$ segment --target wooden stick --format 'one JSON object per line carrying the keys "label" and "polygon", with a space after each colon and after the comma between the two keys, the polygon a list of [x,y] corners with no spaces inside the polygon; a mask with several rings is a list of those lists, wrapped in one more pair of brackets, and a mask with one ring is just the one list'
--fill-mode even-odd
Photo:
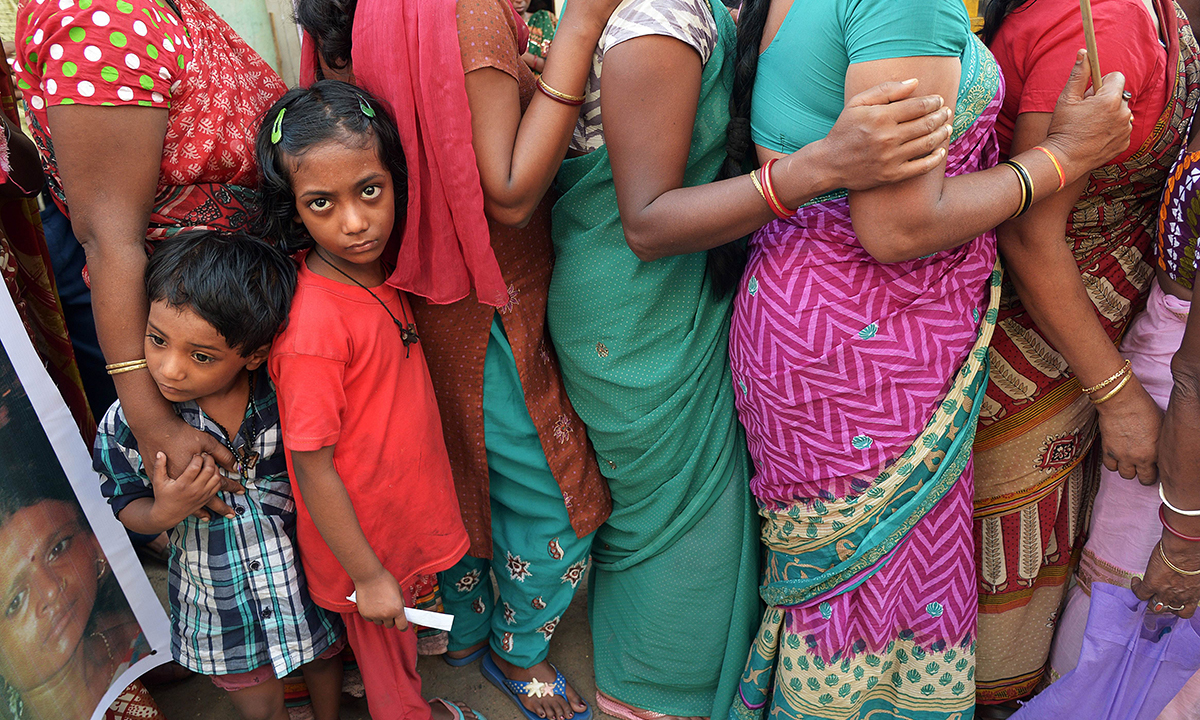
{"label": "wooden stick", "polygon": [[1093,85],[1096,92],[1101,88],[1102,80],[1098,56],[1094,25],[1090,0],[1080,0],[1083,25]]}

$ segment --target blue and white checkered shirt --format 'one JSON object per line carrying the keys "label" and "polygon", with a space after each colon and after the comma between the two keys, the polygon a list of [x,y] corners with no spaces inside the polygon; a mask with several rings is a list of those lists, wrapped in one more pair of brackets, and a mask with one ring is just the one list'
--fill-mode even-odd
{"label": "blue and white checkered shirt", "polygon": [[[191,670],[208,675],[238,674],[269,664],[279,677],[314,659],[335,643],[343,632],[340,618],[316,606],[309,597],[295,544],[295,505],[287,472],[275,390],[264,368],[256,375],[255,392],[247,414],[231,444],[240,450],[246,443],[252,413],[256,415],[257,434],[252,449],[260,459],[244,476],[232,475],[246,486],[245,495],[220,494],[238,515],[233,519],[216,516],[206,524],[191,516],[170,531],[169,596],[172,624],[172,651],[175,660]],[[116,515],[135,499],[154,496],[135,439],[118,401],[103,416],[94,446],[94,468],[103,476],[102,491]],[[226,432],[193,401],[175,404],[176,413],[189,425],[224,440]]]}

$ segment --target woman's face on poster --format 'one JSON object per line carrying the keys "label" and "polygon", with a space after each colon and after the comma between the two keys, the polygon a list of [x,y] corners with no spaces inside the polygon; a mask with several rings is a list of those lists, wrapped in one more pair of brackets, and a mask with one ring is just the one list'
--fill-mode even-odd
{"label": "woman's face on poster", "polygon": [[0,529],[0,676],[19,693],[43,685],[64,668],[80,647],[97,596],[99,548],[92,533],[82,525],[76,508],[68,502],[46,500],[17,511]]}

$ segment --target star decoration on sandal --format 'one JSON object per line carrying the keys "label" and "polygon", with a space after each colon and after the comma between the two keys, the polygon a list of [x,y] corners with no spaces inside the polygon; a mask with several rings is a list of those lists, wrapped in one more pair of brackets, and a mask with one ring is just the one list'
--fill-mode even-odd
{"label": "star decoration on sandal", "polygon": [[541,698],[554,694],[552,686],[533,678],[532,680],[527,683],[527,696]]}

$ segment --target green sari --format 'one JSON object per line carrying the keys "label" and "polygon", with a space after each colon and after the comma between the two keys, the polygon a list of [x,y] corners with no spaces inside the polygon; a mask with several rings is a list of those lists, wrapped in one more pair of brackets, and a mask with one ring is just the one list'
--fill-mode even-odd
{"label": "green sari", "polygon": [[[613,496],[613,515],[597,534],[588,600],[599,691],[632,707],[671,715],[726,718],[760,613],[758,523],[748,486],[751,469],[744,433],[736,417],[728,352],[731,298],[718,298],[710,287],[704,252],[642,263],[626,245],[606,147],[564,162],[557,181],[562,196],[553,209],[553,240],[557,256],[546,313],[569,395],[585,424]],[[735,34],[730,15],[718,1],[712,4],[720,39],[703,71],[701,92],[684,182],[689,186],[712,182],[723,160]]]}

